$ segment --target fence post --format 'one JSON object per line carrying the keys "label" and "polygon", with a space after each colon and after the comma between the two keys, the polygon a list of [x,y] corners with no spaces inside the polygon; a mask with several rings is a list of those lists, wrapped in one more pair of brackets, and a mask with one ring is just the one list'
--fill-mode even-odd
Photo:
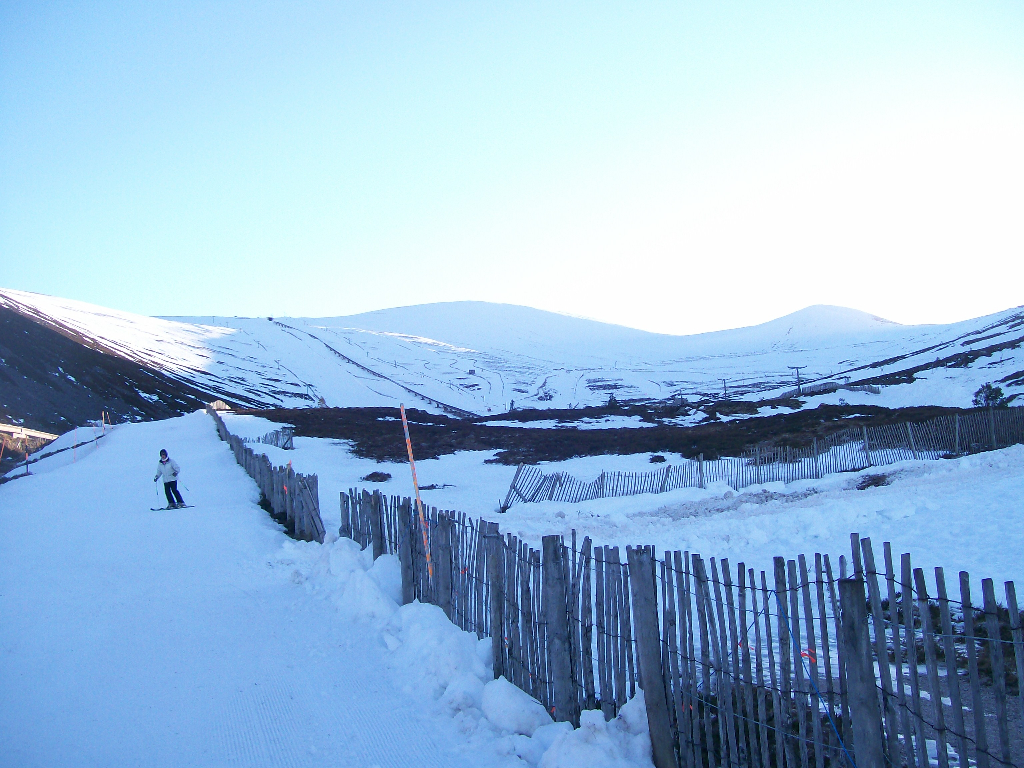
{"label": "fence post", "polygon": [[504,543],[501,538],[498,523],[483,522],[486,560],[486,574],[489,591],[489,632],[492,644],[493,670],[495,678],[506,674],[504,667],[504,645],[505,641],[503,616],[504,600]]}
{"label": "fence post", "polygon": [[436,542],[435,572],[436,576],[435,595],[438,605],[451,620],[452,616],[452,575],[451,542],[452,520],[447,514],[438,514],[435,532]]}
{"label": "fence post", "polygon": [[659,625],[654,559],[651,551],[645,548],[627,547],[627,555],[638,658],[652,747],[653,762],[656,768],[676,768],[676,763],[662,663],[662,652]]}
{"label": "fence post", "polygon": [[862,425],[863,443],[865,456],[868,467],[873,466],[870,454],[869,447],[868,433],[867,430],[866,425]]}
{"label": "fence post", "polygon": [[816,437],[813,440],[814,466],[815,479],[820,479],[821,477],[820,467],[819,460],[819,456],[818,441]]}
{"label": "fence post", "polygon": [[371,534],[371,539],[373,559],[375,560],[384,553],[384,546],[379,505],[378,492],[375,491],[372,497],[365,489],[362,494],[364,509],[368,509]]}
{"label": "fence post", "polygon": [[913,458],[916,460],[918,459],[918,454],[914,437],[913,428],[912,424],[908,421],[906,424],[906,429]]}
{"label": "fence post", "polygon": [[303,480],[303,485],[306,495],[309,500],[309,508],[307,511],[307,521],[312,538],[312,540],[323,545],[326,532],[323,523],[319,508],[318,475],[309,475]]}
{"label": "fence post", "polygon": [[349,514],[348,499],[344,491],[339,492],[340,502],[341,524],[339,530],[339,537],[352,538],[351,518]]}
{"label": "fence post", "polygon": [[293,488],[293,492],[294,525],[293,532],[296,539],[305,540],[306,533],[305,508],[305,503],[298,488],[297,476]]}
{"label": "fence post", "polygon": [[705,488],[704,456],[701,452],[698,459],[699,486],[701,489]]}
{"label": "fence post", "polygon": [[413,549],[413,533],[411,517],[411,499],[405,498],[397,507],[397,513],[399,540],[399,556],[402,578],[402,605],[412,603],[415,598],[415,577],[412,553]]}
{"label": "fence post", "polygon": [[275,511],[279,517],[286,517],[286,494],[285,490],[286,480],[286,475],[284,467],[278,467],[276,471],[276,498]]}
{"label": "fence post", "polygon": [[553,684],[553,714],[556,721],[578,722],[578,716],[575,710],[575,693],[571,670],[568,616],[568,596],[563,559],[563,547],[560,535],[549,535],[542,538],[542,577],[543,601],[547,626],[547,647],[549,664],[548,668]]}
{"label": "fence post", "polygon": [[295,532],[294,491],[295,487],[294,478],[294,472],[289,464],[284,474],[285,507],[286,527],[291,529],[293,533]]}
{"label": "fence post", "polygon": [[297,499],[301,504],[301,519],[303,530],[303,536],[304,540],[309,541],[313,540],[312,531],[313,527],[311,519],[311,503],[307,495],[302,493],[303,480],[297,477],[297,488],[296,486]]}
{"label": "fence post", "polygon": [[884,768],[883,738],[874,671],[869,643],[864,581],[859,578],[839,580],[841,611],[841,629],[845,650],[846,679],[856,753],[857,768]]}
{"label": "fence post", "polygon": [[960,416],[957,412],[954,416],[955,446],[955,454],[958,455],[960,454]]}
{"label": "fence post", "polygon": [[997,444],[995,427],[994,410],[993,406],[989,405],[988,410],[990,433],[993,451],[999,446]]}

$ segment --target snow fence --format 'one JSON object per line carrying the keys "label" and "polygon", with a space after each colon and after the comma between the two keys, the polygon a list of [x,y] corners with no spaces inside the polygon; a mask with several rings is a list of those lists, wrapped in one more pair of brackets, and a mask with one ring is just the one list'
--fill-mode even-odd
{"label": "snow fence", "polygon": [[[31,474],[30,466],[45,461],[55,456],[71,452],[71,462],[76,461],[78,453],[94,446],[115,427],[106,423],[105,414],[102,422],[91,427],[77,427],[59,436],[53,436],[46,433],[17,429],[12,436],[14,440],[24,439],[19,436],[19,432],[24,432],[27,436],[29,445],[33,442],[44,442],[43,446],[34,453],[25,452],[23,458],[13,470],[0,477],[1,483]],[[0,441],[0,460],[9,447],[15,448],[16,443],[9,445],[7,434]],[[56,464],[48,460],[45,468],[52,469]],[[83,433],[87,436],[83,439]]]}
{"label": "snow fence", "polygon": [[936,459],[986,451],[1024,442],[1024,407],[978,409],[938,417],[929,421],[847,429],[829,436],[804,449],[773,446],[758,446],[737,457],[705,461],[702,454],[698,459],[644,473],[626,472],[603,473],[593,481],[581,481],[566,473],[544,473],[536,466],[519,465],[502,507],[504,511],[519,502],[556,501],[574,503],[604,498],[663,492],[724,482],[736,490],[769,482],[818,479],[827,474],[862,470],[872,466],[883,466],[911,459]]}
{"label": "snow fence", "polygon": [[582,711],[598,709],[610,720],[638,689],[644,690],[655,765],[693,768],[730,765],[759,768],[889,765],[919,766],[1018,765],[1024,658],[1020,616],[1013,582],[1004,583],[1005,607],[997,605],[993,581],[984,579],[981,599],[971,595],[970,575],[958,573],[959,600],[949,597],[942,568],[935,569],[936,595],[929,595],[923,570],[912,568],[910,553],[895,558],[887,542],[878,565],[870,540],[851,535],[851,558],[841,557],[837,573],[828,555],[775,560],[771,574],[688,552],[657,553],[653,547],[627,547],[624,562],[618,547],[597,546],[588,538],[547,536],[537,551],[491,522],[433,508],[423,509],[424,527],[411,499],[353,490],[341,495],[341,535],[401,561],[404,603],[416,600],[436,604],[462,629],[493,638],[494,676],[502,675],[539,700],[556,719],[579,724]]}
{"label": "snow fence", "polygon": [[[228,443],[238,463],[254,480],[260,489],[264,503],[268,504],[272,515],[285,524],[290,534],[301,540],[324,542],[325,530],[320,514],[318,480],[317,475],[304,475],[294,472],[290,465],[274,467],[266,455],[257,453],[241,438],[230,433],[216,410],[208,406],[207,410],[216,424],[219,437]],[[268,444],[278,444],[268,440]]]}
{"label": "snow fence", "polygon": [[[1000,606],[992,579],[983,579],[980,597],[971,593],[971,575],[961,571],[948,591],[943,569],[934,570],[934,596],[922,569],[913,567],[909,552],[896,556],[886,542],[878,563],[870,540],[851,533],[851,556],[839,558],[838,574],[827,554],[775,559],[771,573],[690,552],[657,552],[653,546],[626,547],[624,562],[618,547],[597,546],[588,538],[545,536],[540,551],[499,530],[499,524],[435,508],[415,509],[412,500],[353,489],[341,494],[341,534],[372,550],[373,558],[395,554],[400,562],[403,603],[434,603],[461,629],[492,639],[493,671],[538,700],[555,720],[581,724],[596,716],[611,720],[638,690],[643,691],[654,765],[660,768],[822,768],[826,766],[927,768],[1020,766],[1024,651],[1020,612],[1013,582],[1002,584]],[[251,467],[261,463],[242,450]]]}

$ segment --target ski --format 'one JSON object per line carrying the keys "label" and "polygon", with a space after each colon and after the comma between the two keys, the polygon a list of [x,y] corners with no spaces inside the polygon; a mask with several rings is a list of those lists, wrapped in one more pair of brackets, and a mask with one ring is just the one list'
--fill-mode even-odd
{"label": "ski", "polygon": [[194,505],[186,505],[182,506],[172,507],[167,507],[149,508],[153,511],[171,511],[179,509],[187,509],[194,508]]}

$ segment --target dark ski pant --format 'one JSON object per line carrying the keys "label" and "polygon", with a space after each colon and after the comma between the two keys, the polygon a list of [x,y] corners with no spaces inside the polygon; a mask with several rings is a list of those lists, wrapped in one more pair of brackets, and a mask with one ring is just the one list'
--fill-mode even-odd
{"label": "dark ski pant", "polygon": [[183,498],[177,488],[177,481],[164,482],[164,488],[168,506],[175,504],[184,504]]}

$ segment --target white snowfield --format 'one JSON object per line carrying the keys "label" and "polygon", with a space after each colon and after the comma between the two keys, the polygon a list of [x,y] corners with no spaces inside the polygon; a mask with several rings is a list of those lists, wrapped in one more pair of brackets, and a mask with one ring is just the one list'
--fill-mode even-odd
{"label": "white snowfield", "polygon": [[[205,413],[117,428],[71,464],[44,459],[36,475],[0,485],[0,660],[0,762],[5,768],[101,766],[347,766],[362,768],[397,766],[512,766],[626,768],[651,766],[642,694],[608,724],[599,713],[586,713],[580,729],[553,723],[543,707],[503,680],[491,680],[489,642],[455,628],[434,605],[398,606],[400,575],[396,558],[387,555],[371,565],[368,553],[332,534],[325,545],[292,541],[257,505],[257,488],[238,466]],[[181,489],[195,509],[152,512],[163,497],[150,479],[161,447],[182,464]]]}
{"label": "white snowfield", "polygon": [[[1011,346],[963,362],[963,367],[932,369],[919,374],[914,382],[884,387],[880,395],[843,391],[813,399],[808,406],[843,398],[851,404],[968,406],[977,386],[1024,370],[1024,352],[1014,344],[1024,338],[1024,313],[1020,307],[985,317],[947,325],[903,326],[852,309],[817,305],[754,327],[688,336],[662,335],[518,306],[475,302],[429,304],[334,318],[150,318],[63,299],[7,289],[0,290],[0,303],[70,332],[93,344],[232,400],[259,405],[303,406],[323,398],[328,406],[392,406],[399,402],[436,411],[441,403],[477,415],[504,413],[514,401],[516,407],[564,408],[605,403],[612,393],[619,399],[687,397],[722,394],[724,378],[730,394],[752,399],[776,396],[794,386],[792,366],[804,366],[804,380],[859,380],[896,372],[1000,344]],[[1024,378],[1003,385],[1009,395],[1018,392]]]}
{"label": "white snowfield", "polygon": [[[569,538],[573,529],[603,545],[654,545],[658,551],[686,550],[771,571],[773,557],[827,552],[837,564],[840,555],[850,555],[849,534],[855,532],[876,542],[891,541],[897,554],[908,551],[929,576],[933,566],[943,566],[949,574],[967,569],[975,579],[988,577],[1024,584],[1024,505],[1024,445],[955,459],[910,461],[786,484],[780,482],[751,486],[738,493],[725,484],[571,504],[559,502],[519,503],[504,514],[497,512],[517,468],[488,462],[495,454],[490,451],[465,451],[416,462],[420,485],[435,487],[422,492],[424,503],[442,510],[455,510],[499,523],[501,529],[539,547],[542,536],[557,533]],[[291,462],[296,471],[318,474],[326,529],[336,531],[340,524],[339,492],[352,488],[378,489],[386,495],[412,496],[411,474],[407,463],[385,463],[353,456],[346,441],[297,437],[294,451],[254,444],[278,466]],[[565,472],[586,481],[604,472],[645,472],[665,465],[649,463],[650,453],[583,457],[540,464],[544,472]],[[280,425],[257,417],[225,414],[225,424],[236,435],[254,438]],[[866,475],[886,475],[886,486],[856,489]],[[363,482],[361,478],[375,471],[390,473],[391,479],[382,483]],[[670,464],[683,461],[678,454],[661,453]],[[416,426],[409,427],[415,447]]]}

